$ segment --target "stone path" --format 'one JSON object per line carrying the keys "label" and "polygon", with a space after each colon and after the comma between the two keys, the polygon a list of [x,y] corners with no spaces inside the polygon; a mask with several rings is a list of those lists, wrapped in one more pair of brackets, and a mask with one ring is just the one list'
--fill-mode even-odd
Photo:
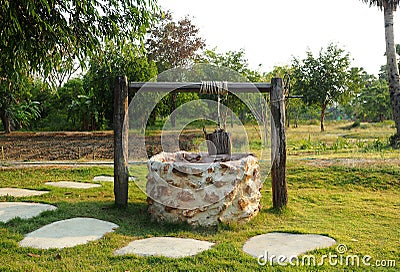
{"label": "stone path", "polygon": [[[114,182],[114,177],[112,176],[97,176],[93,178],[93,181],[100,182]],[[129,181],[134,181],[137,179],[134,177],[129,177]]]}
{"label": "stone path", "polygon": [[36,203],[16,202],[0,202],[0,221],[5,223],[15,218],[29,219],[38,215],[45,211],[51,211],[57,209],[56,207],[51,205],[45,204]]}
{"label": "stone path", "polygon": [[258,258],[262,256],[265,261],[271,262],[277,262],[279,257],[281,261],[288,261],[292,258],[309,251],[321,248],[325,248],[333,246],[336,242],[335,240],[329,237],[320,235],[310,234],[273,233],[267,233],[250,238],[243,246],[243,251],[252,256]]}
{"label": "stone path", "polygon": [[31,247],[41,249],[57,248],[59,249],[67,247],[73,247],[77,245],[84,244],[99,239],[109,232],[113,232],[119,226],[113,223],[92,218],[74,218],[70,219],[59,221],[53,223],[45,226],[26,235],[24,239],[18,244],[22,247]]}
{"label": "stone path", "polygon": [[62,188],[82,189],[86,189],[93,188],[101,187],[101,185],[99,184],[88,183],[80,182],[64,181],[61,181],[57,182],[46,182],[45,185],[57,187]]}
{"label": "stone path", "polygon": [[37,196],[42,195],[48,193],[48,191],[41,191],[24,189],[14,188],[0,188],[0,196],[9,196],[18,197]]}
{"label": "stone path", "polygon": [[203,251],[210,249],[214,244],[209,242],[192,239],[169,237],[151,237],[153,238],[148,238],[134,241],[130,243],[125,247],[117,250],[113,253],[116,255],[135,254],[141,256],[163,256],[173,258],[178,258],[182,257],[193,256]]}
{"label": "stone path", "polygon": [[[84,218],[78,217],[54,222],[25,235],[24,239],[18,243],[22,247],[31,247],[41,249],[60,248],[72,247],[100,239],[107,233],[112,232],[120,226],[113,223],[93,218]],[[284,262],[312,250],[330,247],[336,244],[335,240],[326,236],[311,234],[268,233],[253,237],[246,241],[243,247],[243,251],[252,256],[267,262]],[[213,247],[215,243],[186,238],[164,237],[153,237],[133,241],[126,246],[115,251],[114,255],[121,255],[134,254],[140,256],[162,256],[172,258],[178,258],[196,255]],[[54,211],[56,207],[48,204],[19,202],[0,202],[0,221],[5,223],[15,218],[28,219],[39,215],[45,211]],[[0,196],[6,196],[21,197],[42,195],[50,192],[15,188],[0,188]],[[46,185],[67,188],[85,189],[99,187],[100,184],[87,183],[81,182],[61,181],[59,182],[47,182]],[[113,182],[114,178],[110,176],[99,176],[92,180],[97,181]],[[136,180],[133,176],[129,180]]]}

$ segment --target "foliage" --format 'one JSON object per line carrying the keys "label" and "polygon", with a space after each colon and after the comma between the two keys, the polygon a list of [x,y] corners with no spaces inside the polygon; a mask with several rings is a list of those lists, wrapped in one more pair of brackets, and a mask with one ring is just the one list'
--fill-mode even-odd
{"label": "foliage", "polygon": [[[147,58],[142,51],[138,47],[131,44],[125,44],[120,48],[112,42],[108,42],[105,47],[104,51],[99,55],[92,57],[89,63],[89,68],[87,72],[83,77],[84,95],[92,94],[95,99],[91,101],[93,111],[91,115],[96,116],[96,123],[92,129],[99,129],[105,127],[112,127],[113,117],[113,90],[115,77],[119,75],[126,75],[129,81],[148,81],[156,76],[157,70],[153,62],[149,62]],[[137,105],[137,107],[144,107],[147,105]]]}
{"label": "foliage", "polygon": [[[380,70],[378,75],[379,79],[384,80],[388,82],[388,80],[387,65],[385,64],[380,67]],[[400,44],[396,44],[396,53],[398,57],[400,54]],[[398,67],[400,67],[400,59],[398,62]]]}
{"label": "foliage", "polygon": [[73,127],[80,130],[94,130],[98,129],[99,119],[99,114],[98,110],[96,106],[96,98],[92,89],[91,89],[87,95],[81,94],[74,98],[68,108],[68,118],[72,120]]}
{"label": "foliage", "polygon": [[[200,61],[207,64],[212,64],[200,67],[204,69],[198,73],[204,75],[202,80],[243,82],[257,82],[264,81],[264,76],[258,71],[250,69],[248,61],[245,55],[245,51],[241,49],[238,51],[230,51],[223,53],[219,53],[216,48],[210,50],[206,50]],[[245,100],[250,102],[251,101],[258,98],[258,96],[251,97],[251,94],[241,94],[235,93],[235,95],[231,94],[221,97],[222,101],[221,102],[229,109],[238,116],[241,122],[244,123],[247,121],[254,120],[254,114],[251,114],[249,107],[251,106],[244,103]],[[222,127],[226,128],[228,117],[228,111],[226,111],[221,113],[222,123],[223,123]],[[217,101],[217,95],[212,95],[204,94],[200,97]]]}
{"label": "foliage", "polygon": [[0,6],[0,17],[2,22],[0,26],[0,105],[0,114],[6,130],[10,133],[11,113],[15,108],[12,103],[20,98],[21,86],[25,80],[33,74],[40,75],[45,77],[53,73],[73,69],[76,58],[83,64],[87,56],[93,56],[99,53],[105,40],[115,40],[117,44],[127,41],[134,42],[143,35],[152,18],[151,12],[156,9],[155,0],[133,0],[121,1],[107,0],[103,1],[75,0],[47,0],[33,1],[29,0],[17,1],[5,0]]}
{"label": "foliage", "polygon": [[36,80],[31,77],[25,77],[21,78],[18,87],[15,92],[5,92],[3,97],[0,98],[0,116],[4,127],[7,133],[14,129],[19,129],[29,127],[35,120],[41,116],[41,108],[40,101],[37,101],[33,95],[35,90],[40,90],[45,87],[40,80]]}
{"label": "foliage", "polygon": [[[158,22],[151,27],[149,34],[145,42],[145,46],[149,59],[155,62],[158,70],[160,81],[189,81],[183,79],[179,71],[175,72],[161,73],[180,66],[185,66],[193,62],[199,58],[200,51],[204,48],[205,44],[204,40],[199,35],[199,28],[193,24],[187,16],[176,21],[174,20],[171,13],[168,11],[158,15]],[[176,119],[173,112],[179,106],[193,99],[198,99],[197,94],[191,94],[176,93],[172,94],[167,94],[157,105],[149,119],[153,125],[156,117],[163,118],[170,116],[171,124],[174,128],[176,124]]]}
{"label": "foliage", "polygon": [[172,19],[172,14],[168,11],[158,15],[158,20],[157,24],[153,24],[149,32],[149,35],[145,42],[145,46],[149,59],[153,61],[157,64],[158,72],[160,73],[166,70],[180,66],[186,65],[199,57],[199,50],[204,48],[205,44],[204,40],[199,35],[199,30],[191,21],[188,17],[185,17],[176,22]]}
{"label": "foliage", "polygon": [[[285,113],[287,125],[289,128],[292,120],[294,122],[293,125],[296,129],[298,127],[300,119],[307,119],[314,118],[315,114],[314,115],[315,107],[307,106],[302,99],[296,98],[286,98],[285,103]],[[265,81],[271,82],[272,78],[278,77],[279,78],[283,78],[289,82],[284,82],[289,86],[284,86],[287,88],[285,94],[287,96],[300,96],[297,90],[290,87],[294,84],[296,79],[292,77],[292,72],[293,68],[288,66],[275,66],[272,71],[265,75]]]}
{"label": "foliage", "polygon": [[342,49],[331,43],[325,50],[321,49],[318,56],[315,58],[311,51],[306,52],[307,57],[301,60],[297,58],[293,58],[293,77],[295,80],[293,87],[297,92],[303,95],[303,101],[309,105],[316,104],[320,106],[321,110],[321,131],[324,131],[324,124],[325,112],[328,106],[338,102],[343,102],[357,92],[361,84],[359,75],[360,70],[356,68],[350,68],[350,55]]}
{"label": "foliage", "polygon": [[245,55],[244,48],[237,51],[230,51],[223,53],[219,53],[216,47],[212,49],[206,50],[200,60],[202,62],[214,65],[221,68],[229,68],[228,72],[221,69],[221,71],[219,72],[226,73],[215,77],[217,78],[221,77],[220,80],[224,80],[222,77],[229,76],[225,80],[235,81],[235,73],[229,72],[234,70],[237,74],[236,78],[237,77],[236,81],[242,81],[244,80],[252,82],[257,82],[264,81],[263,75],[259,72],[255,70],[250,69],[248,61]]}
{"label": "foliage", "polygon": [[361,0],[361,1],[370,5],[371,6],[376,6],[381,10],[385,8],[395,11],[400,2],[399,0]]}
{"label": "foliage", "polygon": [[63,86],[58,88],[57,91],[53,91],[43,83],[42,88],[36,88],[32,89],[32,98],[40,103],[41,117],[38,119],[32,122],[31,127],[38,130],[53,130],[58,131],[79,129],[83,126],[79,121],[74,123],[72,119],[69,116],[70,107],[74,100],[78,98],[79,95],[85,95],[82,79],[78,78],[74,78],[66,82]]}
{"label": "foliage", "polygon": [[34,120],[40,117],[40,110],[39,105],[41,104],[37,101],[35,101],[25,100],[18,104],[16,104],[12,105],[11,110],[13,114],[13,122],[15,122],[15,127],[19,127],[17,128],[20,129],[26,126],[29,126],[32,120]]}
{"label": "foliage", "polygon": [[352,109],[356,117],[362,121],[373,122],[377,122],[387,120],[392,118],[392,114],[390,106],[389,87],[387,81],[381,79],[377,79],[373,76],[369,76],[369,78],[365,80],[366,84],[365,85],[353,100],[351,104]]}
{"label": "foliage", "polygon": [[155,2],[151,0],[138,0],[118,1],[108,0],[104,1],[72,0],[10,1],[6,0],[1,6],[0,11],[2,22],[0,30],[1,35],[0,44],[2,66],[6,81],[11,82],[29,69],[47,75],[65,62],[69,62],[76,58],[84,60],[85,56],[95,55],[99,52],[105,39],[113,39],[119,42],[127,40],[134,41],[143,33],[151,18],[151,12],[155,7]]}

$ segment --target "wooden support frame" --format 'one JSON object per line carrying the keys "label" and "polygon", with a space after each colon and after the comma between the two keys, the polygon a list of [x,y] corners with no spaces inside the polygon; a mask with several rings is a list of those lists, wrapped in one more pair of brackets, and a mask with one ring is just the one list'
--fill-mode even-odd
{"label": "wooden support frame", "polygon": [[[127,80],[125,76],[120,76],[115,79],[114,92],[114,184],[115,204],[118,206],[126,206],[128,199],[128,128],[129,124],[128,119],[128,90],[135,92],[139,90],[147,92],[158,91],[173,92],[200,92],[202,82],[150,82],[146,83],[138,82],[132,82],[128,84]],[[228,87],[229,91],[246,93],[258,91],[262,93],[269,93],[270,95],[272,129],[271,134],[271,150],[272,166],[271,170],[272,182],[273,207],[280,209],[287,205],[286,160],[286,146],[285,113],[283,87],[283,80],[280,78],[273,78],[271,83],[246,83],[229,82]]]}
{"label": "wooden support frame", "polygon": [[271,132],[271,156],[272,160],[271,173],[272,182],[273,208],[280,209],[287,205],[288,199],[287,193],[286,172],[286,145],[285,110],[283,90],[283,80],[280,78],[273,78],[271,82],[272,84],[272,88],[270,94],[271,120],[272,125]]}
{"label": "wooden support frame", "polygon": [[[141,82],[129,82],[129,90],[136,91],[140,90],[146,92],[150,92],[157,91],[161,92],[163,91],[167,92],[174,89],[174,92],[200,92],[201,87],[202,83],[200,82],[149,82],[145,83]],[[261,83],[239,82],[228,82],[227,86],[229,91],[236,92],[240,92],[247,93],[254,92],[257,90],[262,93],[269,93],[273,86],[269,83]]]}
{"label": "wooden support frame", "polygon": [[114,88],[114,114],[113,118],[114,134],[114,186],[115,204],[122,207],[127,206],[128,200],[128,181],[129,177],[128,162],[128,132],[129,128],[128,111],[128,85],[126,76],[120,76],[115,79]]}

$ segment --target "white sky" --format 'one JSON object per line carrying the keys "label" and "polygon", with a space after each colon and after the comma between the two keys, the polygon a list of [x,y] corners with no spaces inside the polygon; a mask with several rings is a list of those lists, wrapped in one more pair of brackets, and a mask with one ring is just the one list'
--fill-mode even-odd
{"label": "white sky", "polygon": [[[275,65],[290,64],[292,56],[303,58],[307,49],[317,53],[322,47],[326,48],[329,42],[333,42],[350,53],[353,60],[352,66],[363,67],[368,73],[377,75],[381,66],[387,62],[384,56],[385,48],[383,13],[376,7],[371,7],[359,0],[246,0],[158,0],[164,10],[171,10],[175,19],[179,19],[187,15],[200,30],[200,36],[206,40],[207,48],[217,47],[218,52],[223,53],[229,50],[235,50],[244,49],[251,68],[257,69],[258,63],[262,65],[261,72],[270,72]],[[400,21],[395,13],[395,42],[400,44]]]}

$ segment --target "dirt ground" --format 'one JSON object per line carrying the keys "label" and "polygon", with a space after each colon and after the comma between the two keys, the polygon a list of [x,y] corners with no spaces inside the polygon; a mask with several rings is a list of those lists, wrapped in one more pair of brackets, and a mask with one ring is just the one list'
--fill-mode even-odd
{"label": "dirt ground", "polygon": [[[14,132],[10,134],[0,134],[1,161],[62,161],[69,160],[113,160],[113,131],[105,131],[103,132]],[[129,143],[130,160],[142,156],[150,156],[162,151],[160,136],[147,136],[145,141],[147,154],[144,154],[143,150],[139,150],[135,143],[138,140],[130,136]],[[197,136],[192,133],[179,135],[179,145],[181,149],[188,150],[194,147],[192,143],[192,139]],[[171,134],[171,137],[166,136],[163,141],[167,144],[177,140]]]}

